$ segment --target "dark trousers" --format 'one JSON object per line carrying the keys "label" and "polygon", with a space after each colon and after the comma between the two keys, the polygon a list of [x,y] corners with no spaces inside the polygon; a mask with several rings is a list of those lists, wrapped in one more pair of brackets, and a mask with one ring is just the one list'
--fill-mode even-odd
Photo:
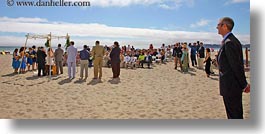
{"label": "dark trousers", "polygon": [[196,55],[191,55],[191,58],[192,66],[194,66],[194,63],[197,67]]}
{"label": "dark trousers", "polygon": [[42,65],[38,64],[38,76],[41,76],[41,70],[44,77],[46,75],[45,66],[46,65]]}
{"label": "dark trousers", "polygon": [[91,60],[89,60],[89,62],[88,67],[92,67],[92,65],[93,61]]}
{"label": "dark trousers", "polygon": [[224,103],[226,110],[228,120],[229,119],[243,119],[243,112],[242,99],[242,95],[238,95],[238,96],[227,97],[223,96]]}
{"label": "dark trousers", "polygon": [[210,75],[211,74],[210,69],[211,63],[210,62],[206,62],[205,69],[206,74]]}
{"label": "dark trousers", "polygon": [[143,60],[139,62],[141,63],[140,64],[143,69],[143,64],[146,63],[147,63],[149,69],[150,67],[151,62]]}
{"label": "dark trousers", "polygon": [[111,62],[112,70],[113,74],[113,78],[115,78],[119,77],[120,73],[120,63],[118,62],[119,63],[115,63]]}

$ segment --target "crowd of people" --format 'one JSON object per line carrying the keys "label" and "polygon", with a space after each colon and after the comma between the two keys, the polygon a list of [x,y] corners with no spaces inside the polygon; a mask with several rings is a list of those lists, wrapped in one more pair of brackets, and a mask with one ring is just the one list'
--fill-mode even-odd
{"label": "crowd of people", "polygon": [[44,47],[40,47],[36,48],[36,46],[29,47],[27,52],[27,47],[21,47],[19,50],[16,48],[13,53],[12,66],[14,70],[14,73],[25,73],[28,71],[33,71],[38,70],[38,76],[43,76],[47,75],[50,71],[51,70],[48,70],[50,65],[58,69],[53,69],[55,70],[54,74],[59,74],[59,70],[62,75],[63,71],[63,66],[64,52],[62,48],[61,50],[61,44],[59,44],[58,47],[55,52],[50,48],[48,48],[47,52],[46,49]]}
{"label": "crowd of people", "polygon": [[[182,42],[184,43],[178,42],[173,45],[168,45],[162,44],[160,48],[154,48],[153,44],[150,44],[148,49],[135,49],[134,46],[124,46],[120,47],[118,42],[114,42],[113,45],[109,46],[105,45],[105,46],[100,45],[100,41],[96,41],[94,46],[91,51],[87,45],[82,46],[84,50],[78,51],[74,44],[72,40],[66,52],[61,48],[61,44],[58,44],[58,48],[54,51],[51,47],[47,50],[43,47],[39,47],[33,46],[29,48],[21,47],[19,50],[15,49],[13,53],[13,60],[12,65],[14,69],[14,73],[24,73],[28,71],[38,70],[38,76],[44,76],[50,73],[58,75],[63,73],[63,66],[67,66],[69,79],[74,79],[76,71],[76,66],[80,64],[80,79],[87,79],[88,75],[88,67],[94,67],[94,79],[102,79],[102,67],[112,67],[113,74],[113,78],[118,78],[120,73],[120,68],[130,68],[134,69],[139,68],[145,68],[152,69],[156,63],[159,64],[165,64],[170,61],[174,61],[174,70],[180,68],[180,71],[184,72],[184,73],[189,71],[189,65],[195,66],[199,69],[205,68],[206,74],[208,78],[213,72],[211,66],[211,58],[210,49],[206,47],[206,53],[202,42],[198,41],[194,43],[190,43]],[[206,63],[204,68],[203,65],[204,63]]]}

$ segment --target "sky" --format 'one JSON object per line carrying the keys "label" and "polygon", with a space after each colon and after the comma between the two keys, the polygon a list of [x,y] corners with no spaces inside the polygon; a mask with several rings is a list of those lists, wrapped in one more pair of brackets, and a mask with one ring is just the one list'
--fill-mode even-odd
{"label": "sky", "polygon": [[[218,35],[216,26],[220,18],[225,16],[233,18],[235,22],[233,33],[238,37],[242,44],[250,44],[250,0],[63,0],[69,2],[74,2],[78,1],[89,2],[91,6],[75,6],[61,7],[51,6],[47,7],[25,6],[21,6],[15,5],[19,2],[34,2],[35,5],[39,0],[1,0],[0,5],[0,46],[20,46],[25,44],[26,37],[24,36],[28,33],[31,35],[46,35],[50,33],[55,36],[64,36],[68,33],[77,46],[81,46],[85,45],[93,46],[96,40],[100,40],[102,45],[112,45],[114,41],[118,41],[122,45],[132,45],[138,48],[147,48],[151,43],[156,47],[160,47],[163,43],[167,45],[173,44],[177,42],[195,42],[198,40],[208,44],[221,44],[222,36]],[[45,45],[46,39],[29,39],[27,42],[28,45]],[[58,43],[65,44],[65,38],[57,38],[52,40],[52,45],[56,47]],[[51,0],[40,0],[46,2]],[[53,0],[54,2],[61,0]],[[11,6],[9,2],[14,5]]]}

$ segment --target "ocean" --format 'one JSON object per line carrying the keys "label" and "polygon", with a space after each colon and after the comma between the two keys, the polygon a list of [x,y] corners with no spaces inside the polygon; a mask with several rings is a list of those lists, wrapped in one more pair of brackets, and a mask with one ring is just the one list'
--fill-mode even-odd
{"label": "ocean", "polygon": [[[0,46],[0,52],[6,51],[4,52],[10,52],[12,55],[13,51],[17,48],[20,49],[21,46]],[[204,44],[204,47],[207,48],[212,48],[216,51],[218,51],[220,49],[221,45],[211,44]],[[242,45],[243,51],[245,48],[249,48],[250,51],[250,44],[246,44],[248,45]],[[79,52],[81,50],[84,48],[78,46],[77,48]],[[53,51],[54,50],[58,47],[52,47]],[[61,47],[65,50],[63,46]],[[92,48],[92,46],[89,47]],[[148,47],[147,45],[146,49]]]}
{"label": "ocean", "polygon": [[[214,50],[219,50],[221,46],[220,44],[204,44],[204,47],[207,48],[214,48]],[[245,44],[247,45],[242,45],[242,47],[243,49],[248,48],[250,49],[250,44]]]}
{"label": "ocean", "polygon": [[[0,52],[6,51],[4,52],[11,52],[9,53],[13,54],[13,52],[16,48],[19,49],[22,47],[20,46],[0,46]],[[77,47],[78,50],[82,50],[82,47]],[[57,47],[52,47],[53,50],[57,49]],[[65,50],[63,46],[61,47]],[[46,49],[47,51],[47,48]]]}
{"label": "ocean", "polygon": [[10,52],[12,54],[16,47],[17,48],[19,49],[21,47],[11,46],[0,46],[0,52],[6,51],[4,52]]}

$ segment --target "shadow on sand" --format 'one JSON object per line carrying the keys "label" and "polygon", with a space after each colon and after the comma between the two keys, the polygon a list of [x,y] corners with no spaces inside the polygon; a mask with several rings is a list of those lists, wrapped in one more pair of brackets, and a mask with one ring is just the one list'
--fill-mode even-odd
{"label": "shadow on sand", "polygon": [[86,85],[95,85],[103,82],[102,81],[101,79],[100,79],[93,79]]}
{"label": "shadow on sand", "polygon": [[62,85],[67,83],[71,83],[72,80],[68,78],[65,79],[57,83],[60,85]]}
{"label": "shadow on sand", "polygon": [[37,76],[32,76],[30,77],[26,77],[26,80],[35,80],[41,78]]}
{"label": "shadow on sand", "polygon": [[9,73],[11,74],[7,74],[0,76],[3,77],[11,77],[19,74],[17,73]]}
{"label": "shadow on sand", "polygon": [[82,84],[86,82],[86,79],[79,79],[74,82],[76,84]]}
{"label": "shadow on sand", "polygon": [[120,78],[113,78],[107,81],[110,83],[113,84],[119,84],[120,82]]}

